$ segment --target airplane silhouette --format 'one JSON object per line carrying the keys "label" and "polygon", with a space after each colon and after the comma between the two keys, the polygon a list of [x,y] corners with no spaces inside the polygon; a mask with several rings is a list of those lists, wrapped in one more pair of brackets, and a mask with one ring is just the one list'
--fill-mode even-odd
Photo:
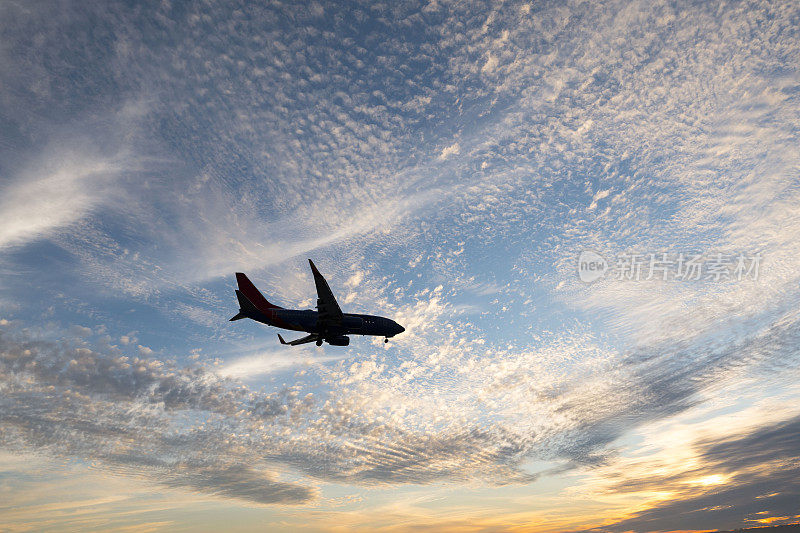
{"label": "airplane silhouette", "polygon": [[268,302],[244,273],[236,273],[238,288],[235,292],[239,303],[239,312],[229,320],[234,321],[246,318],[272,326],[290,330],[306,332],[310,335],[287,343],[279,333],[278,335],[281,344],[293,346],[306,343],[315,342],[319,347],[324,342],[336,346],[348,346],[350,341],[348,335],[372,335],[385,337],[384,341],[406,330],[393,320],[383,317],[371,315],[343,313],[340,308],[327,282],[309,258],[309,263],[313,274],[318,296],[316,310],[299,310],[285,309]]}

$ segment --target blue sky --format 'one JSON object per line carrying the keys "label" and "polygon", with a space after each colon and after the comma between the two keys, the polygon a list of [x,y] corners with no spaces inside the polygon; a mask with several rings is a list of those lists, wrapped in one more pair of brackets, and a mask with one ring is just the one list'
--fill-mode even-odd
{"label": "blue sky", "polygon": [[[0,5],[0,485],[9,529],[237,529],[463,529],[558,531],[678,531],[786,523],[798,520],[798,365],[800,241],[800,10],[793,2],[434,2],[415,3],[146,3],[6,2]],[[285,349],[262,324],[226,321],[236,312],[234,271],[245,271],[270,300],[285,307],[311,308],[315,294],[306,258],[314,259],[346,311],[385,314],[408,329],[391,342],[355,337],[350,346]],[[761,254],[758,278],[579,281],[576,263],[582,250],[596,251],[613,265],[619,254]]]}

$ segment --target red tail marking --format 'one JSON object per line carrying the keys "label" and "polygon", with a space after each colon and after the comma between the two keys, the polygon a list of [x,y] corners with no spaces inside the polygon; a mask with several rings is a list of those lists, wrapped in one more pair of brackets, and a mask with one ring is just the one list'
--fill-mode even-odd
{"label": "red tail marking", "polygon": [[257,289],[244,273],[236,273],[236,277],[239,289],[260,311],[265,312],[269,309],[281,309],[280,307],[270,303]]}

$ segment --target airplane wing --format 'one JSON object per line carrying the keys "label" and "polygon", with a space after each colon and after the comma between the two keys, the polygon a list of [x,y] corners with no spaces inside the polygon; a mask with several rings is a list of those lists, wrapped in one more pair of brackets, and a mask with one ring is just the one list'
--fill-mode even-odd
{"label": "airplane wing", "polygon": [[313,333],[302,338],[292,341],[286,342],[280,334],[278,334],[279,339],[281,344],[294,346],[298,345],[318,341],[319,335]]}
{"label": "airplane wing", "polygon": [[309,258],[309,263],[313,274],[318,295],[317,304],[317,309],[319,313],[319,321],[323,328],[330,326],[336,326],[341,324],[343,318],[343,314],[326,280],[320,273],[312,261]]}

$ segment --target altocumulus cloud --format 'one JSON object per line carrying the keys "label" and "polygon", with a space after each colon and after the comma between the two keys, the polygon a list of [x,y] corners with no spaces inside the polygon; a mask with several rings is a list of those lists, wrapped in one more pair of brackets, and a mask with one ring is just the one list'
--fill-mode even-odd
{"label": "altocumulus cloud", "polygon": [[3,392],[0,402],[0,442],[8,449],[24,449],[28,446],[57,455],[102,461],[110,468],[146,477],[168,485],[261,503],[299,503],[313,498],[315,491],[312,487],[275,480],[267,468],[258,469],[259,460],[237,452],[224,435],[239,428],[245,409],[249,419],[267,422],[293,408],[291,394],[256,395],[237,385],[199,368],[183,369],[150,359],[125,357],[119,354],[61,343],[28,340],[16,341],[4,334],[0,339],[0,388]]}
{"label": "altocumulus cloud", "polygon": [[[0,402],[0,442],[10,450],[34,449],[55,455],[100,461],[110,469],[140,476],[171,486],[262,503],[300,503],[313,498],[316,492],[308,478],[364,483],[424,483],[439,479],[465,478],[480,475],[501,483],[528,478],[515,468],[517,450],[509,442],[501,446],[496,429],[468,429],[423,433],[386,421],[367,420],[347,399],[332,397],[319,404],[312,393],[300,394],[299,386],[270,394],[253,392],[239,382],[227,379],[200,367],[180,367],[154,359],[124,356],[112,345],[90,347],[79,339],[56,342],[31,339],[27,334],[4,334],[0,338],[0,386],[4,394]],[[296,477],[307,475],[305,482],[279,481],[277,472]]]}

